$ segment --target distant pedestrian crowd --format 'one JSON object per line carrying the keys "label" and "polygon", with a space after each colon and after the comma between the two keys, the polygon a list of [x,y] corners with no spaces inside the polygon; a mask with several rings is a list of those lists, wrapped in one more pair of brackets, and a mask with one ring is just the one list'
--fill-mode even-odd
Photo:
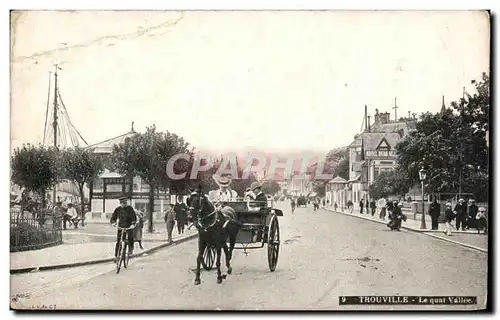
{"label": "distant pedestrian crowd", "polygon": [[[466,230],[477,229],[478,233],[482,231],[487,234],[488,225],[487,212],[486,208],[477,206],[474,199],[470,198],[467,202],[461,197],[453,209],[450,202],[445,203],[444,217],[446,230],[445,234],[452,235],[452,229],[465,231]],[[394,200],[387,198],[365,200],[364,198],[359,201],[359,214],[370,214],[374,217],[378,209],[379,211],[378,218],[382,220],[388,220],[388,227],[392,230],[399,230],[401,226],[401,221],[406,221],[407,217],[402,211],[404,199]],[[435,197],[433,201],[429,206],[428,213],[431,218],[432,223],[431,230],[438,230],[439,218],[441,214],[441,206]],[[354,209],[354,203],[349,199],[346,204],[348,212],[353,213]],[[336,202],[333,202],[334,210],[337,210],[338,206]],[[454,220],[456,225],[451,225]]]}

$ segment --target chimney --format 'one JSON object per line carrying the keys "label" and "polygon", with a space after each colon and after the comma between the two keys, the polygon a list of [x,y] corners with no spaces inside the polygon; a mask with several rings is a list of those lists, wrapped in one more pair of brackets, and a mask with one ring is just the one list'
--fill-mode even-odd
{"label": "chimney", "polygon": [[380,115],[378,111],[378,109],[375,109],[374,124],[376,124],[380,122]]}
{"label": "chimney", "polygon": [[370,120],[371,116],[368,116],[368,123],[367,121],[368,128],[367,129],[369,133],[371,129],[370,123]]}
{"label": "chimney", "polygon": [[381,113],[380,116],[380,120],[381,124],[386,124],[390,122],[390,113],[386,112],[385,113]]}
{"label": "chimney", "polygon": [[367,113],[367,107],[365,104],[365,130],[369,129],[368,128],[368,124]]}

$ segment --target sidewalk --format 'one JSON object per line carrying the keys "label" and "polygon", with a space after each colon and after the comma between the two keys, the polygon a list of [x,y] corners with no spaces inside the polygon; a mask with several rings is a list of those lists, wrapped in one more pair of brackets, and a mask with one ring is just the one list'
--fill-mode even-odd
{"label": "sidewalk", "polygon": [[[445,227],[445,223],[439,223],[438,230],[431,230],[431,221],[430,217],[426,216],[426,229],[420,229],[421,221],[421,214],[417,214],[417,219],[413,220],[413,213],[409,212],[405,212],[403,213],[409,217],[406,221],[402,223],[402,228],[410,230],[415,232],[419,232],[435,238],[437,238],[464,246],[484,252],[487,252],[488,242],[488,236],[484,234],[478,234],[476,230],[471,231],[453,230],[452,236],[448,236],[444,235]],[[382,219],[378,217],[379,212],[376,212],[374,216],[365,213],[361,214],[355,210],[351,213],[347,210],[342,211],[338,210],[336,211],[332,208],[324,207],[325,210],[372,221],[377,223],[386,224],[389,222],[388,218]]]}
{"label": "sidewalk", "polygon": [[[113,257],[114,248],[116,241],[116,229],[109,225],[102,225],[88,223],[84,228],[63,230],[63,244],[38,250],[10,253],[10,267],[11,273],[18,273],[29,272],[35,270],[46,270],[97,263],[112,261]],[[133,258],[170,245],[167,241],[167,237],[165,223],[160,223],[155,225],[155,233],[147,233],[147,225],[144,229],[142,244],[145,250],[140,249],[136,242],[134,252]],[[190,230],[185,229],[184,234],[179,235],[176,228],[173,233],[173,244],[182,242],[197,236],[197,230],[193,228]]]}

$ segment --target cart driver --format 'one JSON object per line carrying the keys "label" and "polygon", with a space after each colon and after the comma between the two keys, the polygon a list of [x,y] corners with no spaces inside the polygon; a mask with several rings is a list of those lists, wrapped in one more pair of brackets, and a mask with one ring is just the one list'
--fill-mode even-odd
{"label": "cart driver", "polygon": [[212,176],[219,188],[218,190],[213,190],[209,192],[208,197],[211,202],[216,204],[230,201],[236,199],[238,196],[237,192],[231,189],[230,186],[232,182],[232,178],[231,174],[215,174]]}

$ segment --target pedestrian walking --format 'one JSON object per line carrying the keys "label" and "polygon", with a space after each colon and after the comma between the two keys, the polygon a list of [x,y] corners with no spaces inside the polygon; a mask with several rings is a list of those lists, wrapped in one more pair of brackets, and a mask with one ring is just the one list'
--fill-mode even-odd
{"label": "pedestrian walking", "polygon": [[453,227],[451,223],[455,218],[455,214],[452,210],[452,206],[451,203],[447,202],[445,206],[445,221],[446,219],[445,226],[446,228],[445,233],[446,235],[451,236]]}
{"label": "pedestrian walking", "polygon": [[370,202],[371,215],[374,216],[376,209],[376,204],[375,199],[372,198]]}
{"label": "pedestrian walking", "polygon": [[354,205],[353,207],[353,202],[350,200],[347,201],[347,206],[351,214],[352,212],[353,214]]}
{"label": "pedestrian walking", "polygon": [[134,245],[136,241],[138,243],[141,250],[145,249],[142,247],[143,229],[146,221],[144,212],[138,210],[134,213],[136,213],[136,220],[137,222],[134,229],[133,228],[133,233]]}
{"label": "pedestrian walking", "polygon": [[359,203],[360,209],[360,214],[363,214],[364,203],[364,199],[361,199]]}
{"label": "pedestrian walking", "polygon": [[460,226],[464,232],[466,227],[467,213],[467,205],[462,197],[461,199],[460,197],[459,202],[455,207],[454,209],[454,213],[456,217],[456,229],[459,230]]}
{"label": "pedestrian walking", "polygon": [[167,232],[167,240],[172,243],[172,234],[175,224],[175,215],[174,206],[173,204],[169,204],[166,210],[164,218],[166,224]]}
{"label": "pedestrian walking", "polygon": [[338,206],[336,202],[334,204],[334,211],[337,211]]}
{"label": "pedestrian walking", "polygon": [[384,220],[385,220],[386,212],[387,208],[386,207],[387,203],[386,199],[382,197],[382,198],[378,200],[378,207],[380,208],[379,219]]}
{"label": "pedestrian walking", "polygon": [[184,204],[182,200],[183,200],[181,196],[178,197],[178,201],[174,206],[175,218],[177,225],[178,230],[178,234],[183,234],[184,232],[185,226],[187,222],[187,208],[186,204]]}
{"label": "pedestrian walking", "polygon": [[434,196],[434,199],[432,203],[430,204],[429,209],[429,214],[431,218],[432,224],[432,230],[438,230],[438,219],[440,215],[440,204],[438,203],[436,198]]}
{"label": "pedestrian walking", "polygon": [[467,216],[467,229],[477,228],[476,221],[476,216],[478,212],[478,208],[476,204],[474,199],[469,199],[468,203]]}

